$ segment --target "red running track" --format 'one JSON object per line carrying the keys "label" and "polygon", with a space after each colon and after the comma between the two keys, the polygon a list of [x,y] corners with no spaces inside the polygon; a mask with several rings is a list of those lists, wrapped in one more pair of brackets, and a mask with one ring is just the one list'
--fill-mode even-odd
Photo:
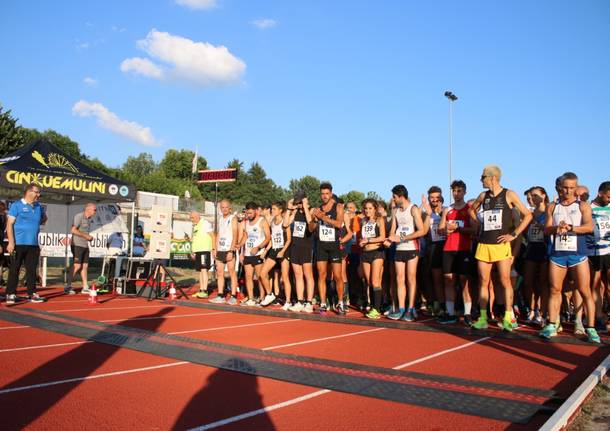
{"label": "red running track", "polygon": [[[3,366],[0,375],[0,411],[3,429],[63,430],[104,429],[201,429],[310,430],[314,427],[327,429],[364,430],[380,427],[394,429],[470,429],[475,430],[538,429],[548,416],[538,413],[528,425],[523,425],[325,390],[188,363],[19,325],[0,320],[0,356]],[[307,356],[477,380],[554,390],[565,399],[608,354],[608,349],[588,345],[562,344],[478,337],[465,333],[461,336],[437,332],[412,331],[214,311],[128,298],[115,298],[97,306],[89,306],[84,296],[57,296],[45,304],[22,304],[15,307],[40,309],[75,317],[230,344]],[[55,294],[57,290],[48,289],[44,294]]]}

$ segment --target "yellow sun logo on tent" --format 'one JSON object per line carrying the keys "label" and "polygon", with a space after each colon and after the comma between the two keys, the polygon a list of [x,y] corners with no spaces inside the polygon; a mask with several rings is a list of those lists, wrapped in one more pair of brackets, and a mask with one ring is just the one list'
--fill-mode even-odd
{"label": "yellow sun logo on tent", "polygon": [[79,173],[79,169],[64,156],[60,154],[54,153],[49,153],[46,161],[44,156],[37,151],[33,151],[31,155],[36,160],[45,167],[49,168],[53,167],[68,170],[74,173]]}
{"label": "yellow sun logo on tent", "polygon": [[35,151],[31,153],[32,157],[44,166],[48,168],[49,167],[44,158],[38,151]]}
{"label": "yellow sun logo on tent", "polygon": [[48,162],[49,166],[56,167],[64,169],[69,170],[77,174],[79,171],[67,158],[60,154],[50,153],[48,156]]}

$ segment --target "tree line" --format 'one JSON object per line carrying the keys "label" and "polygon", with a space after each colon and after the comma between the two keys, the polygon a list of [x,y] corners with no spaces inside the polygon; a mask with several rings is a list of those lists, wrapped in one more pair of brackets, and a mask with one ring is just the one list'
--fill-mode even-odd
{"label": "tree line", "polygon": [[[187,190],[193,200],[214,200],[215,191],[213,184],[196,184],[196,175],[192,173],[192,166],[195,153],[189,150],[168,149],[160,162],[155,161],[150,153],[143,152],[135,156],[131,156],[119,167],[108,166],[98,159],[87,156],[81,149],[79,143],[51,129],[42,131],[21,126],[10,110],[5,110],[0,103],[0,157],[4,157],[22,147],[38,139],[44,139],[86,165],[116,178],[131,183],[140,191],[168,194],[184,197]],[[283,188],[268,177],[262,165],[258,162],[254,162],[246,169],[242,160],[234,159],[227,163],[226,168],[235,168],[237,172],[237,180],[229,183],[219,183],[218,195],[220,199],[226,198],[235,203],[242,205],[252,200],[262,204],[268,204],[277,201],[290,199],[297,190],[304,190],[313,205],[320,205],[319,194],[319,186],[323,181],[313,176],[307,175],[297,179],[291,179],[287,188]],[[339,196],[347,202],[353,201],[359,206],[364,197],[381,198],[374,192],[365,193],[353,190]],[[208,169],[207,160],[202,156],[198,156],[197,165],[199,170]]]}

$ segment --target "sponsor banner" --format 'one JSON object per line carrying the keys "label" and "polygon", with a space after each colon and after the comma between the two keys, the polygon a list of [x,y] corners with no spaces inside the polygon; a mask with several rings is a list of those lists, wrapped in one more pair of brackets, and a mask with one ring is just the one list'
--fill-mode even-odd
{"label": "sponsor banner", "polygon": [[[39,245],[41,249],[41,256],[50,257],[65,257],[66,245],[68,248],[68,256],[73,257],[70,248],[72,234],[41,232],[38,237]],[[108,250],[106,246],[109,238],[112,233],[104,232],[92,232],[93,239],[89,241],[90,257],[96,258],[106,256]],[[126,253],[128,249],[125,238],[121,249]],[[128,236],[124,234],[124,238]]]}
{"label": "sponsor banner", "polygon": [[172,260],[190,260],[191,250],[191,244],[190,240],[184,240],[172,239],[171,244],[171,253],[170,255]]}

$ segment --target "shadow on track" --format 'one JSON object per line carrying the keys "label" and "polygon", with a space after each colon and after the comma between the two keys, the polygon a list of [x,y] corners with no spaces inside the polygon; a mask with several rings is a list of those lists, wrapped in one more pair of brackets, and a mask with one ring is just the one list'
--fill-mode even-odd
{"label": "shadow on track", "polygon": [[[71,392],[84,382],[81,378],[90,376],[117,352],[121,347],[105,344],[85,343],[41,365],[22,377],[4,386],[2,390],[13,388],[21,388],[45,383],[51,381],[57,381],[73,379],[80,379],[45,387],[28,389],[0,394],[0,415],[2,419],[2,429],[25,429]],[[153,314],[142,315],[137,317],[159,318],[147,321],[147,330],[154,331],[161,326],[164,320],[164,316],[174,309],[173,307],[166,307]],[[75,406],[75,413],[83,412],[81,408]],[[128,322],[133,318],[116,323],[120,325]],[[14,406],[22,406],[18,411]],[[11,399],[10,403],[6,401],[7,397]]]}
{"label": "shadow on track", "polygon": [[[242,415],[248,412],[254,413],[249,422],[249,429],[260,431],[270,431],[276,429],[264,409],[261,395],[258,389],[257,377],[253,375],[220,369],[216,369],[204,383],[202,389],[196,394],[191,399],[180,415],[172,428],[174,430],[183,430],[205,426],[209,429],[225,424],[224,419]],[[240,360],[245,367],[253,368],[251,365]]]}

